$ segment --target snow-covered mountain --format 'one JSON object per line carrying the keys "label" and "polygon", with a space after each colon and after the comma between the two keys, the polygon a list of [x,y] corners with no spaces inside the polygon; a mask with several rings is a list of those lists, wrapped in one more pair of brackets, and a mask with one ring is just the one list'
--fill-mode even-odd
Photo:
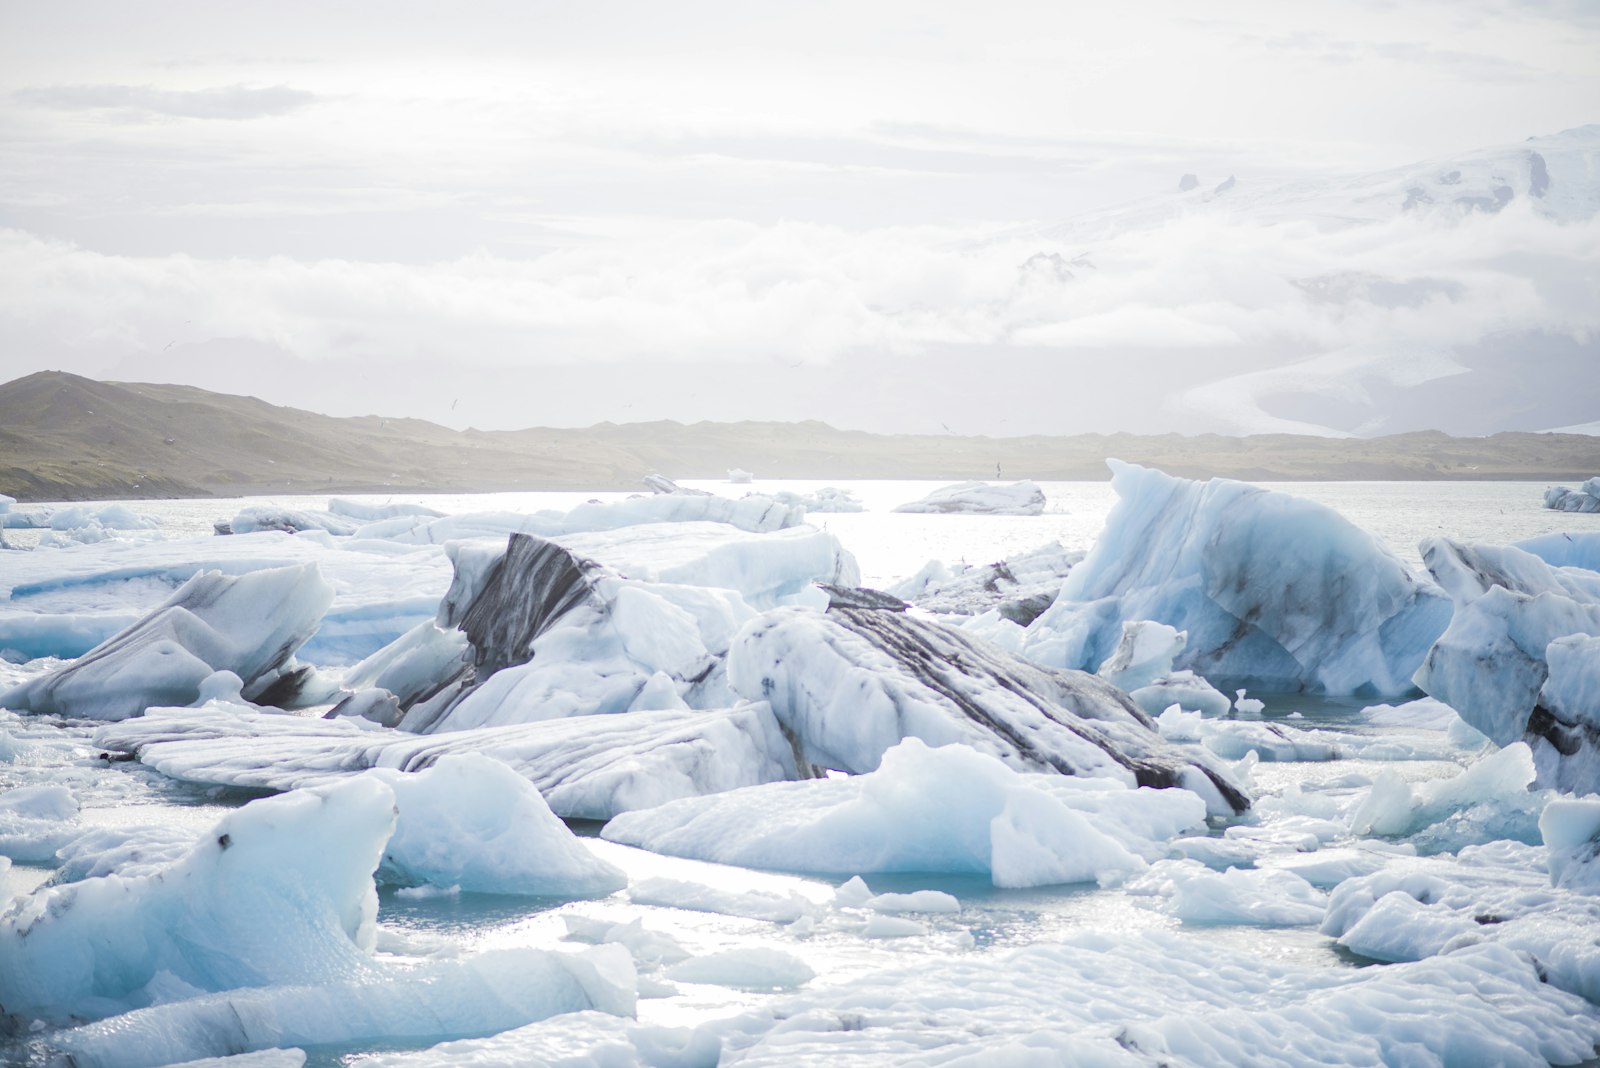
{"label": "snow-covered mountain", "polygon": [[1156,396],[1178,429],[1370,435],[1434,428],[1462,435],[1588,425],[1600,408],[1600,126],[1592,124],[1512,144],[1365,174],[1279,181],[1244,175],[1183,175],[1171,192],[998,238],[1028,251],[1020,271],[1037,289],[1054,291],[1037,323],[1013,334],[1024,343],[1087,351],[1156,386]]}

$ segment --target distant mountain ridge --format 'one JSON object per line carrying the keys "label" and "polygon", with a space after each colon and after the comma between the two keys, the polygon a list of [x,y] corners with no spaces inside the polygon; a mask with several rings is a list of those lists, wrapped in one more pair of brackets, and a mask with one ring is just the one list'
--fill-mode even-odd
{"label": "distant mountain ridge", "polygon": [[187,386],[104,382],[47,370],[0,385],[0,492],[25,500],[98,499],[341,492],[478,492],[545,489],[635,489],[650,472],[677,478],[722,478],[735,465],[767,478],[1104,479],[1104,459],[1112,456],[1192,477],[1223,476],[1257,480],[1360,479],[1579,479],[1600,473],[1600,436],[1513,433],[1462,439],[1431,431],[1360,440],[1274,434],[1246,437],[1119,434],[998,438],[945,435],[883,435],[837,429],[822,423],[604,423],[578,430],[455,431],[422,420],[327,416]]}

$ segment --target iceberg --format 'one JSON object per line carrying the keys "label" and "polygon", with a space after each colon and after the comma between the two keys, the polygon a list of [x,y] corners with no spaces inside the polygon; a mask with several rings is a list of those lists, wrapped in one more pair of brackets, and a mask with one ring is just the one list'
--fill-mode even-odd
{"label": "iceberg", "polygon": [[980,481],[967,481],[945,486],[931,492],[921,499],[897,506],[892,511],[902,513],[939,514],[1021,515],[1035,516],[1043,513],[1046,499],[1041,489],[1030,479],[1007,485],[995,485]]}
{"label": "iceberg", "polygon": [[750,621],[731,643],[727,655],[729,683],[745,699],[766,701],[793,740],[799,761],[814,768],[860,773],[875,770],[886,751],[909,736],[933,745],[965,744],[1018,770],[1107,777],[1129,785],[1182,786],[1202,795],[1214,812],[1232,814],[1248,808],[1248,798],[1220,765],[1205,755],[1164,743],[1151,721],[1126,695],[1097,676],[1036,666],[951,627],[890,610],[836,606],[824,614],[801,608],[777,609]]}
{"label": "iceberg", "polygon": [[219,703],[203,709],[158,709],[141,718],[102,726],[93,741],[102,750],[133,755],[148,766],[181,781],[278,790],[329,784],[376,767],[410,772],[430,767],[451,754],[486,754],[505,764],[538,789],[551,809],[563,818],[604,820],[629,809],[652,807],[671,800],[795,777],[792,749],[767,706],[753,703],[727,709],[640,711],[421,735],[379,727],[365,720],[308,718],[261,713]]}
{"label": "iceberg", "polygon": [[1415,681],[1430,695],[1453,707],[1466,722],[1502,747],[1520,740],[1531,746],[1539,786],[1590,793],[1600,790],[1600,638],[1600,574],[1577,567],[1553,567],[1532,554],[1516,548],[1462,544],[1438,537],[1422,543],[1425,563],[1458,604],[1448,629],[1434,643],[1417,672]]}
{"label": "iceberg", "polygon": [[912,737],[885,752],[877,770],[856,776],[757,786],[618,815],[601,832],[606,839],[673,855],[767,869],[842,874],[908,871],[984,874],[1000,887],[1027,887],[1098,880],[1111,881],[1145,868],[1144,855],[1158,855],[1165,841],[1205,823],[1206,803],[1188,791],[1133,789],[1114,781],[1085,780],[1063,788],[1055,776],[1018,773],[995,758],[960,744],[931,748]]}
{"label": "iceberg", "polygon": [[140,715],[148,707],[195,704],[217,676],[229,674],[250,700],[268,704],[292,701],[310,670],[293,664],[292,656],[315,631],[335,594],[313,563],[231,577],[215,570],[192,577],[155,611],[57,671],[24,682],[0,694],[0,707],[92,719],[113,720]]}
{"label": "iceberg", "polygon": [[1109,460],[1119,498],[1095,547],[1070,572],[1056,602],[1029,625],[1020,649],[1025,657],[1056,667],[1092,669],[1112,655],[1126,621],[1151,620],[1187,632],[1189,642],[1175,663],[1218,686],[1380,697],[1411,693],[1411,676],[1450,619],[1450,601],[1427,581],[1420,581],[1379,541],[1322,504],[1225,479],[1196,482]]}
{"label": "iceberg", "polygon": [[1575,490],[1565,486],[1555,486],[1545,492],[1542,505],[1548,509],[1569,512],[1592,513],[1600,512],[1600,476],[1583,481],[1579,489]]}
{"label": "iceberg", "polygon": [[551,810],[536,788],[504,762],[476,753],[445,754],[425,769],[409,773],[380,768],[365,773],[383,781],[394,794],[398,813],[396,827],[384,851],[378,877],[384,881],[407,886],[428,885],[471,892],[575,898],[603,896],[623,888],[628,880],[621,870],[594,855]]}
{"label": "iceberg", "polygon": [[952,568],[939,561],[931,561],[914,575],[890,587],[885,591],[931,613],[976,616],[991,611],[1024,627],[1053,602],[1068,572],[1086,555],[1081,551],[1068,551],[1055,541],[1033,550],[989,565],[958,565]]}
{"label": "iceberg", "polygon": [[[456,572],[432,626],[421,625],[352,670],[350,686],[388,688],[402,717],[385,710],[378,719],[424,734],[591,714],[674,707],[725,707],[733,702],[723,678],[722,659],[731,636],[763,605],[823,600],[815,581],[856,580],[855,563],[830,535],[808,528],[757,535],[693,524],[670,528],[632,528],[626,535],[600,534],[563,538],[564,544],[526,534],[512,534],[503,549],[484,543],[457,543],[446,547]],[[628,567],[631,578],[591,557],[590,552]],[[366,707],[380,707],[382,695],[368,696]]]}
{"label": "iceberg", "polygon": [[0,917],[0,933],[8,947],[0,957],[0,1001],[9,1013],[45,1017],[101,1017],[147,1004],[157,996],[151,987],[176,981],[198,992],[283,983],[323,983],[371,976],[377,902],[372,876],[395,821],[393,793],[379,781],[361,780],[254,802],[228,815],[171,866],[143,876],[110,875],[46,888],[14,902]]}
{"label": "iceberg", "polygon": [[274,531],[291,534],[306,531],[322,531],[335,536],[353,536],[362,524],[352,519],[326,511],[294,508],[276,505],[257,505],[244,508],[230,520],[219,520],[213,526],[217,535],[235,535]]}

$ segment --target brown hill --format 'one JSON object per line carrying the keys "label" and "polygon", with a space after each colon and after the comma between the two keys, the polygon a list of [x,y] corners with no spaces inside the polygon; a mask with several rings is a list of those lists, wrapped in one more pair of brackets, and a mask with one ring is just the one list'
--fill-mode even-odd
{"label": "brown hill", "polygon": [[415,491],[460,492],[562,488],[635,488],[643,475],[658,472],[677,478],[721,478],[736,465],[770,478],[1101,479],[1108,455],[1157,466],[1176,474],[1268,480],[1349,479],[1580,479],[1600,472],[1600,437],[1514,433],[1456,439],[1434,431],[1366,440],[1280,435],[1242,437],[1098,435],[1005,438],[893,435],[838,430],[821,423],[605,423],[579,430],[455,431],[422,420],[377,417],[335,418],[185,386],[100,382],[61,372],[40,372],[0,386],[0,491],[23,500],[137,498],[226,494]]}

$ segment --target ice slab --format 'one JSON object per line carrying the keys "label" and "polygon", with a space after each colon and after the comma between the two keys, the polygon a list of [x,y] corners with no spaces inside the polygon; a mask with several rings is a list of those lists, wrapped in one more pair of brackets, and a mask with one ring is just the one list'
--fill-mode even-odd
{"label": "ice slab", "polygon": [[200,699],[207,679],[223,671],[235,675],[250,696],[267,701],[292,697],[297,689],[291,658],[315,630],[335,594],[313,563],[287,568],[262,570],[233,578],[216,571],[197,574],[152,613],[57,672],[25,682],[0,695],[0,707],[85,718],[113,720],[136,716],[155,705],[188,705]]}
{"label": "ice slab", "polygon": [[500,949],[408,969],[390,968],[373,977],[314,985],[280,985],[227,991],[144,1008],[52,1036],[49,1044],[73,1057],[73,1063],[98,1068],[155,1068],[205,1056],[282,1046],[377,1045],[489,1035],[558,1015],[596,1009],[625,1017],[634,1011],[634,974],[626,951],[618,946],[602,946],[571,953],[526,949]]}
{"label": "ice slab", "polygon": [[929,493],[924,498],[897,506],[892,511],[906,513],[1009,515],[1041,515],[1044,509],[1046,496],[1032,480],[1023,480],[1012,484],[996,485],[980,481],[966,481],[942,487]]}
{"label": "ice slab", "polygon": [[1023,655],[1052,666],[1091,669],[1112,655],[1126,621],[1153,620],[1187,632],[1188,644],[1176,663],[1219,686],[1380,696],[1408,694],[1413,673],[1450,618],[1450,603],[1431,583],[1419,579],[1378,540],[1320,503],[1226,479],[1197,482],[1110,460],[1119,500],[1093,550],[1069,573],[1057,602],[1030,625],[1022,646]]}
{"label": "ice slab", "polygon": [[448,753],[482,753],[508,764],[536,787],[556,814],[568,818],[605,819],[625,810],[650,807],[675,799],[790,778],[795,774],[791,748],[767,705],[748,704],[722,710],[665,710],[547,721],[421,736],[350,719],[324,720],[249,712],[219,704],[203,710],[167,709],[99,729],[94,744],[108,750],[131,753],[161,773],[186,781],[282,790],[327,783],[376,766],[409,772],[430,767]]}
{"label": "ice slab", "polygon": [[955,629],[893,611],[839,607],[824,614],[797,608],[772,611],[750,622],[728,649],[728,681],[744,697],[769,701],[777,718],[795,739],[800,760],[813,766],[859,773],[875,769],[886,750],[910,736],[933,745],[964,743],[1021,770],[1108,777],[1129,785],[1182,786],[1201,794],[1214,811],[1233,813],[1248,807],[1247,798],[1216,760],[1163,742],[1150,720],[1125,694],[1093,675],[1039,667]]}
{"label": "ice slab", "polygon": [[958,744],[933,749],[910,737],[885,753],[877,770],[858,776],[752,787],[621,815],[606,825],[603,837],[661,853],[767,869],[842,874],[907,871],[987,874],[996,886],[1023,887],[1098,880],[1113,881],[1146,866],[1141,854],[1160,853],[1159,844],[1205,822],[1205,802],[1186,791],[1133,790],[1114,782],[1085,780],[1067,786],[1053,776],[1019,774],[995,758]]}
{"label": "ice slab", "polygon": [[649,524],[707,522],[753,532],[775,531],[804,524],[804,510],[756,495],[737,500],[711,495],[665,493],[634,497],[612,502],[590,501],[564,513],[551,510],[534,513],[473,513],[435,518],[407,516],[375,521],[360,528],[356,536],[419,544],[441,544],[448,541],[523,533],[549,538]]}

